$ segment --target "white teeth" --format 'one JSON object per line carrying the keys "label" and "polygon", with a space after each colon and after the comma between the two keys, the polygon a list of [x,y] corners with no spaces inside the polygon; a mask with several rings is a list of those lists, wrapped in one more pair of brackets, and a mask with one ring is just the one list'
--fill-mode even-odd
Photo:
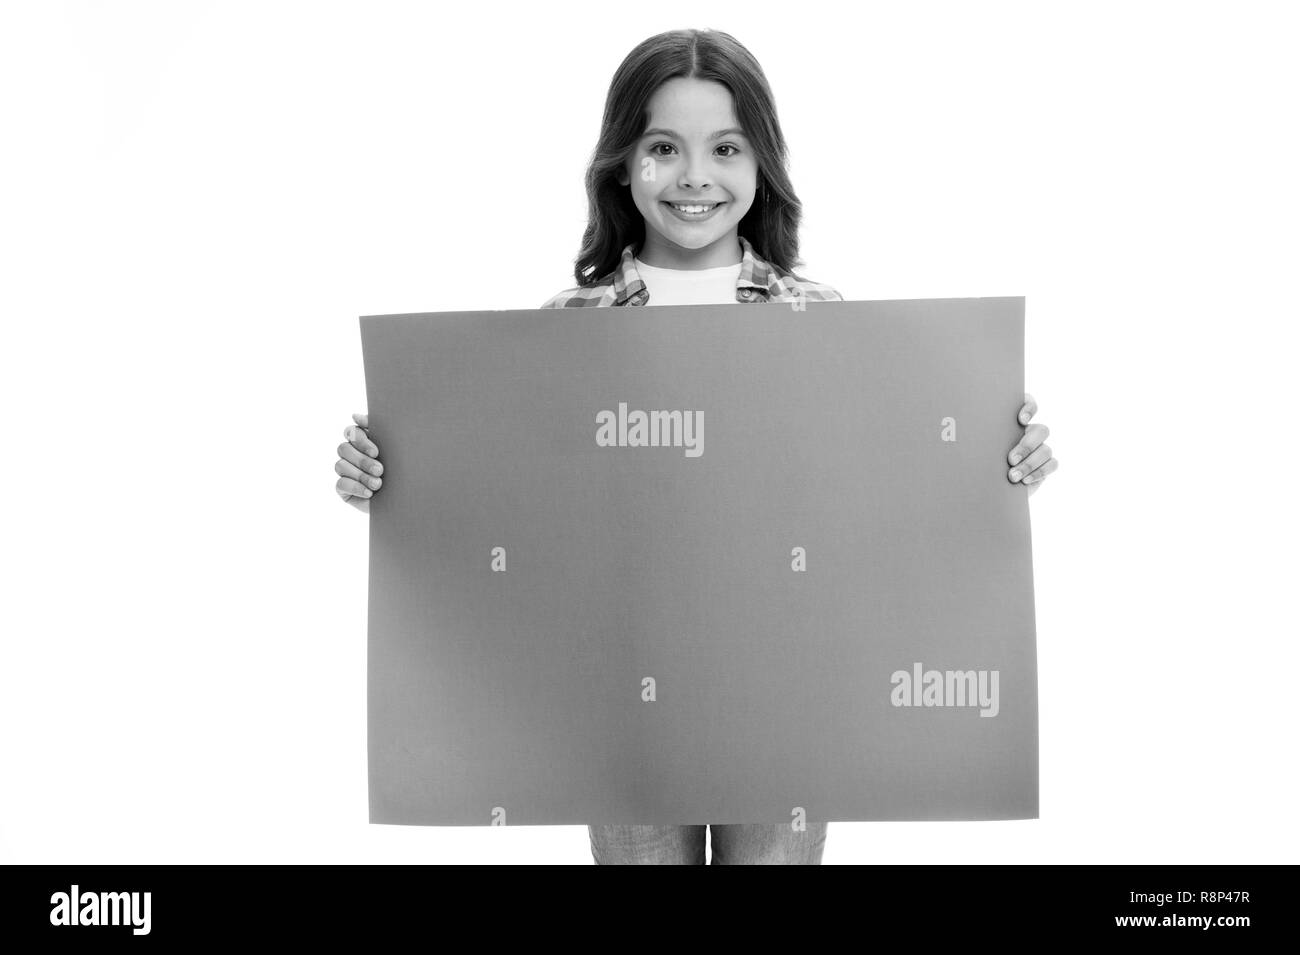
{"label": "white teeth", "polygon": [[696,214],[705,212],[710,210],[717,204],[707,205],[694,205],[686,206],[673,203],[669,203],[675,208],[680,211],[690,214]]}

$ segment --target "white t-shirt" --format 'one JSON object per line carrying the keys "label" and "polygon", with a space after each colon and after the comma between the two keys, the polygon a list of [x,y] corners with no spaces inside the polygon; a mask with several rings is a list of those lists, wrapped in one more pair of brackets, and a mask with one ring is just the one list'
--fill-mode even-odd
{"label": "white t-shirt", "polygon": [[742,265],[740,261],[733,265],[697,270],[668,269],[648,265],[637,258],[635,262],[637,272],[646,285],[649,296],[647,306],[665,305],[716,304],[737,304],[736,289]]}

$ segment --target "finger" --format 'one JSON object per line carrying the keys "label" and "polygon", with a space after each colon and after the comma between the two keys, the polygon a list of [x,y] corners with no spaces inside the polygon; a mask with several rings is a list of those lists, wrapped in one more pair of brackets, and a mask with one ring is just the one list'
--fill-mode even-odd
{"label": "finger", "polygon": [[1058,460],[1052,457],[1043,464],[1025,476],[1022,482],[1032,487],[1041,483],[1047,476],[1056,471],[1059,466]]}
{"label": "finger", "polygon": [[1008,472],[1008,479],[1014,482],[1023,480],[1048,461],[1051,457],[1051,450],[1048,445],[1042,444]]}
{"label": "finger", "polygon": [[1021,425],[1027,425],[1038,409],[1036,401],[1031,394],[1025,393],[1025,402],[1019,414],[1018,419]]}
{"label": "finger", "polygon": [[347,461],[340,459],[336,462],[335,469],[337,474],[347,477],[373,490],[380,488],[382,484],[382,478],[366,474],[361,469]]}
{"label": "finger", "polygon": [[370,509],[370,500],[357,497],[349,497],[345,499],[347,503],[353,506],[360,511],[368,514]]}
{"label": "finger", "polygon": [[363,414],[353,413],[352,416],[353,420],[362,428],[369,428],[368,421],[368,414]]}
{"label": "finger", "polygon": [[1040,423],[1035,423],[1028,426],[1020,440],[1008,453],[1008,462],[1014,466],[1022,461],[1047,438],[1051,431],[1046,426]]}
{"label": "finger", "polygon": [[339,458],[351,463],[364,471],[377,476],[381,475],[383,471],[382,465],[377,461],[364,455],[348,442],[344,442],[338,446],[338,454]]}
{"label": "finger", "polygon": [[369,437],[368,433],[357,425],[350,425],[345,428],[344,435],[358,450],[372,458],[377,458],[379,454],[377,446]]}
{"label": "finger", "polygon": [[363,498],[367,498],[371,497],[373,492],[356,481],[350,478],[341,476],[336,483],[336,490],[339,495],[345,497],[354,496]]}

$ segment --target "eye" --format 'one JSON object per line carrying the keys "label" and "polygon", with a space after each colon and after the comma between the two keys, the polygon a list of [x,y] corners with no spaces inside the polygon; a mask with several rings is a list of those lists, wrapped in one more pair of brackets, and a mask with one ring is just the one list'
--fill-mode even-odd
{"label": "eye", "polygon": [[728,154],[723,158],[730,158],[736,154],[738,154],[740,150],[732,144],[724,144],[718,147],[720,149],[730,149],[735,151]]}
{"label": "eye", "polygon": [[654,152],[661,146],[665,146],[671,149],[673,148],[671,144],[663,142],[659,142],[650,147],[649,151],[652,155],[661,156],[665,154]]}

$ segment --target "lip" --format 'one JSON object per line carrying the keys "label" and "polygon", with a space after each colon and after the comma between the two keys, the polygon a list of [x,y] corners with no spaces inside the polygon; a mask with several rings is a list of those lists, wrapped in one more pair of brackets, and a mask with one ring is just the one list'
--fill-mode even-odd
{"label": "lip", "polygon": [[718,201],[714,202],[712,208],[706,212],[701,214],[688,214],[680,212],[671,202],[663,201],[663,203],[671,214],[682,221],[691,222],[699,222],[707,220],[717,213],[718,209],[725,205],[725,201]]}

